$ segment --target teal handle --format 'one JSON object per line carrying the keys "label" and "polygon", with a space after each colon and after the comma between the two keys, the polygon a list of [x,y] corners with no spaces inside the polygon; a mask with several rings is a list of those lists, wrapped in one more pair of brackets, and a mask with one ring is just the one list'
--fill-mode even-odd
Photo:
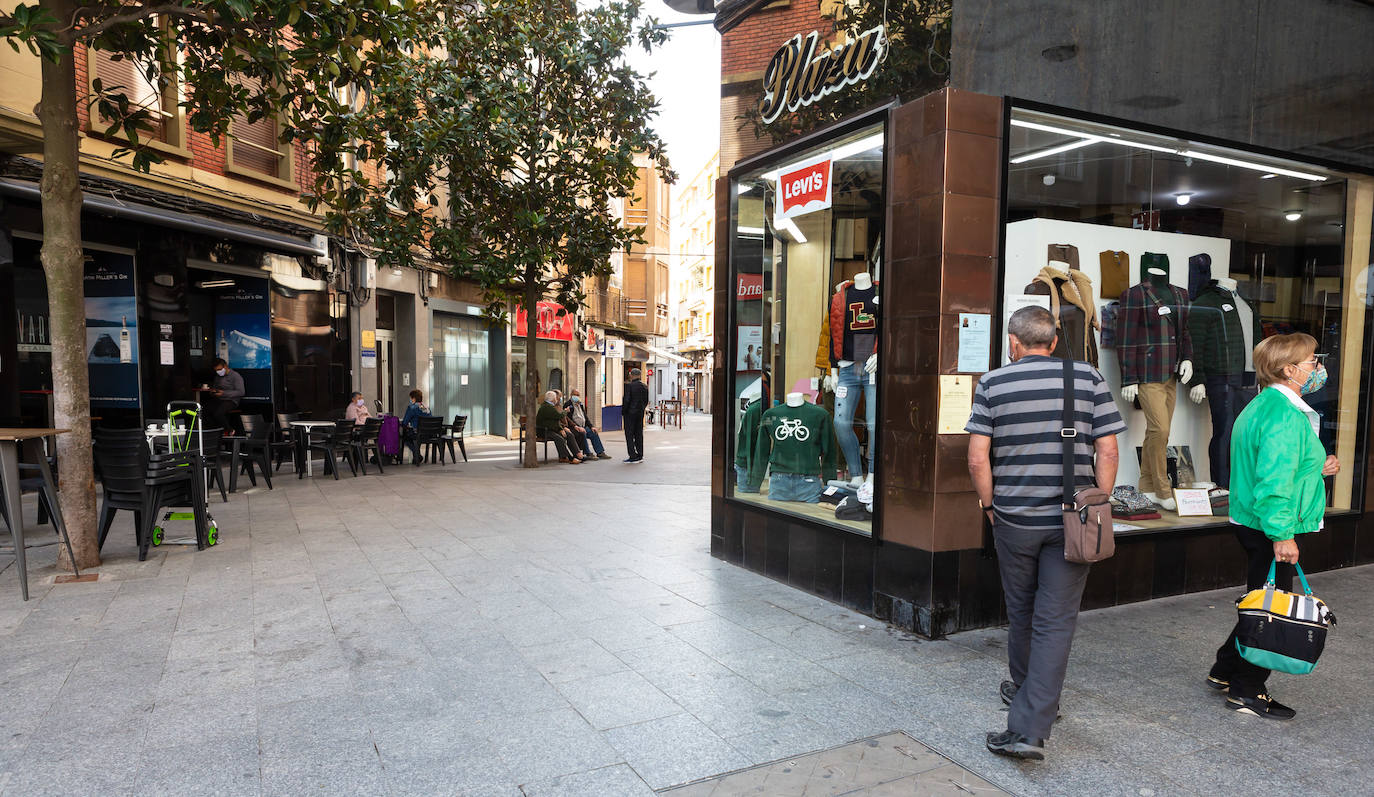
{"label": "teal handle", "polygon": [[[1312,592],[1301,566],[1296,561],[1293,565],[1296,571],[1305,595],[1311,596]],[[1271,563],[1268,573],[1266,584],[1271,586],[1275,584],[1277,560],[1275,559]]]}

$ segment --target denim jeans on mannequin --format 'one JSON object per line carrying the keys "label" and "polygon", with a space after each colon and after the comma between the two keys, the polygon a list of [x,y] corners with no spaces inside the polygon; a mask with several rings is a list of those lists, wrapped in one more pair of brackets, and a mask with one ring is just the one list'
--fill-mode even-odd
{"label": "denim jeans on mannequin", "polygon": [[876,415],[876,385],[862,362],[855,362],[837,369],[836,378],[834,421],[836,437],[851,478],[862,477],[864,473],[858,438],[854,430],[854,419],[861,395],[865,406],[865,421],[869,438],[867,472],[871,473],[873,469],[875,423]]}

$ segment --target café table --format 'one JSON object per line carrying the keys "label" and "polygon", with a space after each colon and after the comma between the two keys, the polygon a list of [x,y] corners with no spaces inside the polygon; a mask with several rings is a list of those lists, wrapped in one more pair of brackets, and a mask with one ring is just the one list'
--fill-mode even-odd
{"label": "caf\u00e9 table", "polygon": [[296,433],[298,461],[297,467],[298,479],[300,475],[300,462],[304,461],[307,475],[313,478],[313,462],[309,455],[309,437],[312,429],[326,427],[333,428],[337,425],[335,421],[322,421],[298,420],[289,422],[290,426],[302,429],[303,433]]}
{"label": "caf\u00e9 table", "polygon": [[[42,479],[42,490],[52,514],[52,523],[58,532],[60,541],[66,545],[74,570],[76,569],[76,559],[61,512],[57,490],[42,442],[43,438],[68,433],[68,429],[42,428],[0,428],[0,486],[5,498],[5,520],[10,530],[13,542],[12,552],[19,572],[22,597],[26,602],[29,598],[26,564],[26,547],[22,506],[22,495],[19,471],[19,450],[21,445],[29,457],[36,463]],[[0,552],[7,550],[0,546]]]}

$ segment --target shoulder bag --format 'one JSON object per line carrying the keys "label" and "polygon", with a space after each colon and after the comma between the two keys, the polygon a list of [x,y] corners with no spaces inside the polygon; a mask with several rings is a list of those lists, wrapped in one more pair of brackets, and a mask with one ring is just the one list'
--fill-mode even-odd
{"label": "shoulder bag", "polygon": [[1074,360],[1064,359],[1064,402],[1061,435],[1063,446],[1063,505],[1065,559],[1072,563],[1089,564],[1109,558],[1114,554],[1115,547],[1109,494],[1095,485],[1081,488],[1076,488],[1075,444],[1080,433],[1077,429],[1075,418],[1075,387]]}
{"label": "shoulder bag", "polygon": [[1323,601],[1313,595],[1301,567],[1293,563],[1303,591],[1302,595],[1278,589],[1275,584],[1276,562],[1270,564],[1266,582],[1262,588],[1250,591],[1236,601],[1240,619],[1236,628],[1236,646],[1242,658],[1254,665],[1291,674],[1307,674],[1313,670],[1325,644],[1328,628],[1335,625],[1335,617]]}

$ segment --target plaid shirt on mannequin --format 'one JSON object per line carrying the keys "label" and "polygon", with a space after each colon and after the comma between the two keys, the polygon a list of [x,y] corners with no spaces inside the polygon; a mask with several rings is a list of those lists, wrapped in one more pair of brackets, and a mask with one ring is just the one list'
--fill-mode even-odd
{"label": "plaid shirt on mannequin", "polygon": [[1166,293],[1162,293],[1148,282],[1131,286],[1122,295],[1116,319],[1116,348],[1120,361],[1123,385],[1166,382],[1175,375],[1180,363],[1193,358],[1192,343],[1189,328],[1189,303],[1185,289],[1169,284]]}

